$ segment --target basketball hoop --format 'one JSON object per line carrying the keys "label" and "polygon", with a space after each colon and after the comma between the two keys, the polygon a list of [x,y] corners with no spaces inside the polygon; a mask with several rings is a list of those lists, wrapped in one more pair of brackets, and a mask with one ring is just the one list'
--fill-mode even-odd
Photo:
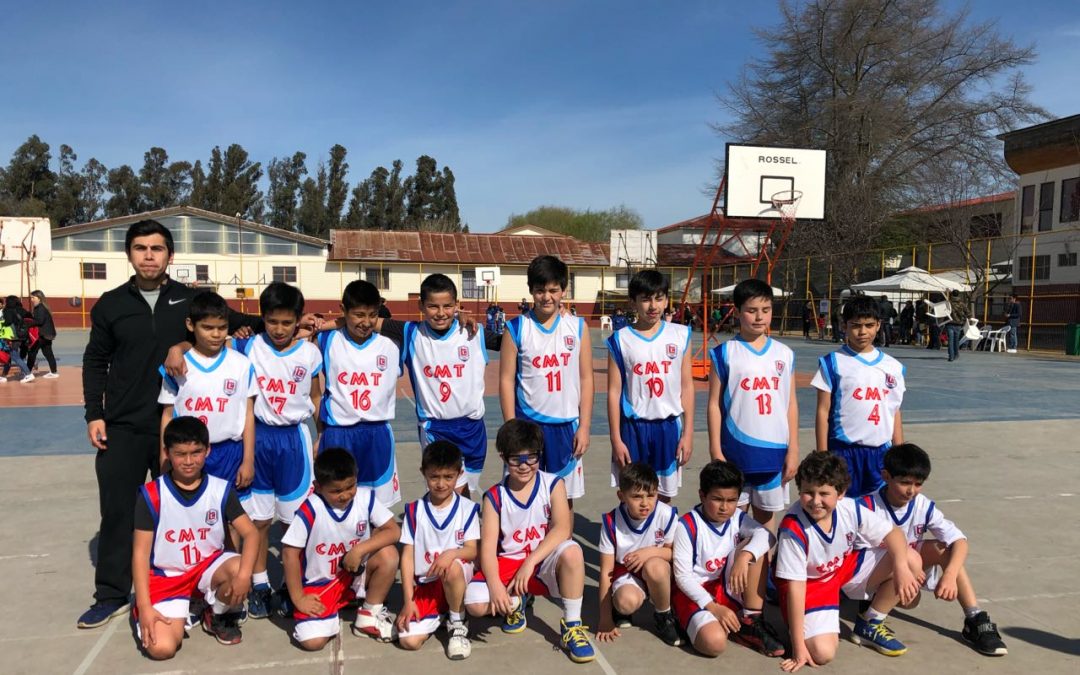
{"label": "basketball hoop", "polygon": [[786,224],[791,224],[795,222],[798,205],[804,193],[799,190],[783,190],[772,195],[771,200],[774,209],[780,212],[781,221]]}

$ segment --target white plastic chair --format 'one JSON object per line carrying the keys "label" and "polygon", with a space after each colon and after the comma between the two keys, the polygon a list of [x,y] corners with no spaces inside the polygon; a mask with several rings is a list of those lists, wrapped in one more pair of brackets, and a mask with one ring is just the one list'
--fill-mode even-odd
{"label": "white plastic chair", "polygon": [[600,329],[602,335],[605,328],[609,331],[613,331],[613,326],[611,317],[608,315],[600,315]]}
{"label": "white plastic chair", "polygon": [[1007,325],[1002,328],[995,331],[991,331],[988,335],[987,338],[989,342],[989,351],[999,351],[1004,352],[1007,348],[1007,336],[1012,327]]}

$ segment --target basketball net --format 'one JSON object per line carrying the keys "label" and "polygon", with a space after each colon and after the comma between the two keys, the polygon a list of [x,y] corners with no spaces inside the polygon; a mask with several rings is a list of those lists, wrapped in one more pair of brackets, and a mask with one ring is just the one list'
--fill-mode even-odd
{"label": "basketball net", "polygon": [[773,208],[779,211],[783,223],[789,225],[795,223],[798,205],[804,193],[799,190],[786,190],[775,193],[771,198]]}

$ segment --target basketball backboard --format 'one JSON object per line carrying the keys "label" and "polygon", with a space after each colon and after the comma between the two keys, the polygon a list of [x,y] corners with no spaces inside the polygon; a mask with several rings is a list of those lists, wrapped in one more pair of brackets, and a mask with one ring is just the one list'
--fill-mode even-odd
{"label": "basketball backboard", "polygon": [[174,264],[167,267],[167,271],[171,279],[186,284],[191,284],[195,282],[197,278],[197,268],[195,264]]}
{"label": "basketball backboard", "polygon": [[627,229],[611,230],[609,238],[609,264],[613,267],[631,266],[638,267],[650,267],[656,265],[656,248],[655,233],[649,230]]}
{"label": "basketball backboard", "polygon": [[498,286],[501,278],[499,267],[478,267],[475,269],[476,287],[485,287]]}
{"label": "basketball backboard", "polygon": [[725,216],[733,218],[753,218],[776,219],[781,217],[781,211],[774,206],[773,197],[782,192],[798,191],[802,193],[795,216],[801,220],[823,220],[825,215],[825,185],[826,151],[821,150],[758,146],[729,143],[726,148]]}
{"label": "basketball backboard", "polygon": [[46,261],[51,260],[51,226],[49,218],[0,218],[0,260],[9,261]]}

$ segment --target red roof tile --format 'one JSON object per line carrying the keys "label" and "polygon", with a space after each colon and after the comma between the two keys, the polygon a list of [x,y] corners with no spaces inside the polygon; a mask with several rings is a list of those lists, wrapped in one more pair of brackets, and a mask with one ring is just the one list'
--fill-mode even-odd
{"label": "red roof tile", "polygon": [[412,262],[482,264],[517,264],[526,265],[535,257],[546,254],[556,255],[569,265],[609,265],[609,244],[582,241],[566,236],[528,236],[516,235],[415,232],[393,232],[362,230],[331,230],[330,261]]}

